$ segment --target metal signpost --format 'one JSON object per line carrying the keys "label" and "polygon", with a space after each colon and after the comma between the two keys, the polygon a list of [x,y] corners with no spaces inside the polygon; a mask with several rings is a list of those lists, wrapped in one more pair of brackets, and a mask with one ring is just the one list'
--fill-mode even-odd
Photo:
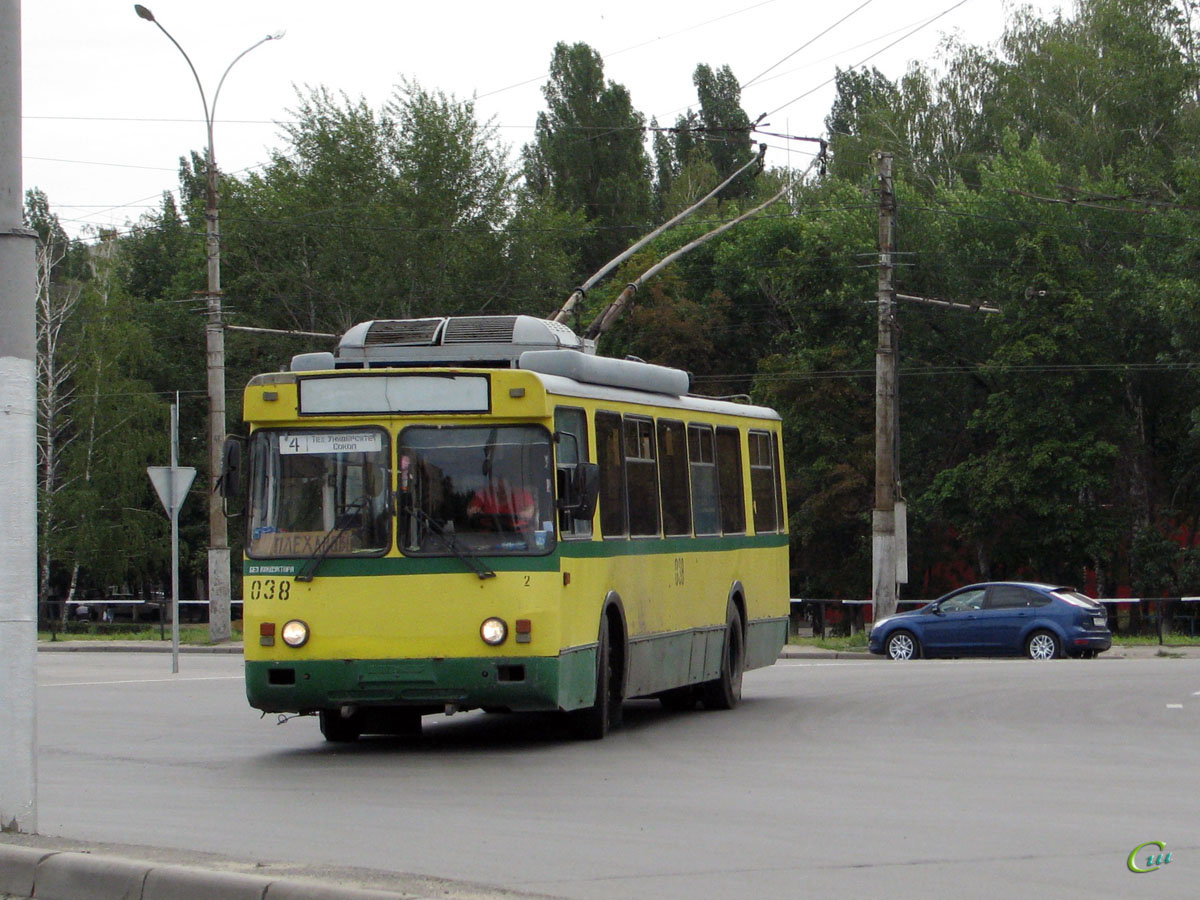
{"label": "metal signpost", "polygon": [[179,635],[179,552],[178,515],[196,474],[195,467],[177,467],[178,419],[178,396],[171,409],[171,465],[167,467],[148,467],[147,471],[161,502],[169,515],[171,524],[172,667],[172,673],[178,673]]}

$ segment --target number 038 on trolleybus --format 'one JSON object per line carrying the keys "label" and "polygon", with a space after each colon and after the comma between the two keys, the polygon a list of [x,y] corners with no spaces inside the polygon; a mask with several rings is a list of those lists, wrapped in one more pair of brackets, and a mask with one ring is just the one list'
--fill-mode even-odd
{"label": "number 038 on trolleybus", "polygon": [[416,734],[424,714],[470,710],[563,711],[581,737],[599,738],[619,723],[624,699],[654,696],[669,708],[732,708],[740,698],[744,671],[773,663],[786,639],[789,590],[779,416],[767,408],[691,395],[685,371],[603,357],[565,325],[525,316],[371,320],[344,334],[336,351],[297,355],[287,372],[258,375],[246,387],[244,409],[250,428],[245,466],[238,443],[228,445],[224,482],[230,492],[246,469],[245,674],[249,703],[264,712],[317,714],[326,740],[351,741],[363,734]]}

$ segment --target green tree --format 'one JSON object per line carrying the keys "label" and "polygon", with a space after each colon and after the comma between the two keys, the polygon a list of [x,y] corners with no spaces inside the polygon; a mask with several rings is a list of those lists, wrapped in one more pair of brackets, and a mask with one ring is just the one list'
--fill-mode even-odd
{"label": "green tree", "polygon": [[[700,119],[705,135],[704,146],[712,166],[722,179],[748,162],[754,154],[750,133],[751,124],[741,105],[741,93],[739,84],[728,64],[716,70],[705,64],[700,64],[692,75],[700,107]],[[753,181],[748,178],[737,180],[722,191],[721,199],[751,196]]]}
{"label": "green tree", "polygon": [[[66,237],[43,195],[31,191],[27,207],[27,218],[39,232],[38,309],[39,439],[39,599],[44,603],[53,597],[72,598],[82,589],[160,580],[162,522],[155,520],[145,469],[163,444],[150,433],[160,407],[148,384],[140,378],[141,357],[149,344],[138,310],[124,287],[117,236],[109,232],[92,248],[64,243]],[[74,270],[86,272],[86,278],[68,274],[67,259],[74,253]]]}
{"label": "green tree", "polygon": [[[551,283],[557,296],[565,291],[571,233],[569,223],[520,193],[504,149],[497,145],[494,127],[477,122],[473,105],[405,82],[378,114],[365,104],[315,89],[303,98],[287,134],[290,146],[275,153],[270,165],[229,190],[227,225],[229,295],[240,299],[247,316],[261,325],[295,330],[339,333],[364,319],[545,309]],[[260,344],[247,340],[247,351],[257,357]],[[542,263],[537,273],[531,273],[530,260]]]}
{"label": "green tree", "polygon": [[1171,159],[1195,148],[1195,114],[1187,109],[1193,106],[1197,69],[1184,42],[1189,33],[1179,9],[1169,0],[1081,0],[1074,18],[1057,15],[1048,20],[1036,20],[1028,10],[1016,14],[1003,39],[1006,61],[999,69],[990,119],[1015,128],[1025,141],[1037,137],[1069,174],[1084,169],[1096,176],[1109,167],[1131,190],[1157,192],[1166,188]]}
{"label": "green tree", "polygon": [[[689,110],[678,117],[669,135],[658,130],[654,121],[655,185],[655,202],[661,217],[666,218],[688,207],[753,157],[754,149],[750,136],[751,124],[740,104],[740,86],[728,65],[716,70],[702,63],[694,71],[693,82],[696,87],[700,111]],[[720,194],[719,201],[747,198],[755,194],[755,181],[748,176],[727,186]],[[718,210],[719,203],[711,203],[713,215]]]}
{"label": "green tree", "polygon": [[598,269],[649,228],[651,213],[650,162],[643,144],[645,118],[633,108],[628,91],[623,86],[605,80],[601,56],[587,45],[558,43],[553,51],[549,82],[542,88],[548,109],[538,114],[533,142],[524,147],[525,180],[534,193],[550,199],[564,211],[581,211],[592,230],[584,247],[582,263],[588,274]]}

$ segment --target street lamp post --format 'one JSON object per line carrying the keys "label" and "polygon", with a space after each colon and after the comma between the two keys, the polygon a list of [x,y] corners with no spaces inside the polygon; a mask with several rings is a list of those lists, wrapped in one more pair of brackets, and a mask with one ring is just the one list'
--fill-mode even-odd
{"label": "street lamp post", "polygon": [[213,137],[216,105],[225,79],[234,65],[250,52],[265,42],[282,38],[283,31],[264,37],[239,54],[226,68],[220,79],[210,108],[202,83],[187,53],[145,6],[135,3],[134,10],[139,17],[155,24],[179,51],[189,66],[199,90],[204,110],[207,133],[206,158],[206,228],[207,274],[206,366],[209,413],[209,529],[208,574],[210,638],[214,642],[230,640],[231,634],[231,573],[227,525],[216,484],[220,471],[225,430],[225,364],[220,275],[219,189]]}

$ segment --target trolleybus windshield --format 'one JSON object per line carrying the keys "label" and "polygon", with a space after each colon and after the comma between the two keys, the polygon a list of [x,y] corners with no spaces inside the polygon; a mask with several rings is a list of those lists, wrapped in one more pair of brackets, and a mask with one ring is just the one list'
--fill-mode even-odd
{"label": "trolleybus windshield", "polygon": [[550,435],[544,428],[523,425],[477,427],[445,427],[411,426],[402,431],[398,440],[398,491],[400,516],[400,550],[409,555],[447,556],[456,550],[477,555],[549,553],[555,541],[552,457]]}
{"label": "trolleybus windshield", "polygon": [[249,555],[256,558],[369,555],[385,554],[391,547],[389,440],[383,429],[365,428],[354,430],[259,430],[253,436],[249,518]]}

